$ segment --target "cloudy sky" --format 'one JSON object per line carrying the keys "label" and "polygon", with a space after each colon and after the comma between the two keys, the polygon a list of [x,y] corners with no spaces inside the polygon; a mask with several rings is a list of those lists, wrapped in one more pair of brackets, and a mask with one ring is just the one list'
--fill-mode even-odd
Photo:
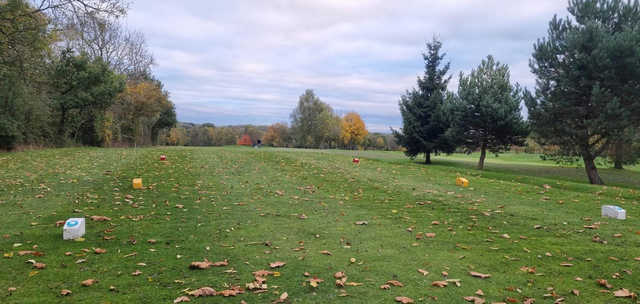
{"label": "cloudy sky", "polygon": [[175,1],[135,0],[127,18],[128,27],[144,33],[157,62],[155,73],[164,83],[176,105],[179,121],[200,123],[211,122],[217,125],[240,124],[270,124],[276,122],[288,122],[290,114],[304,90],[310,88],[341,115],[353,110],[361,114],[370,131],[388,132],[390,128],[402,125],[397,103],[404,91],[414,86],[416,77],[423,73],[422,53],[426,43],[435,35],[442,39],[454,76],[450,89],[456,89],[458,72],[469,72],[489,53],[511,66],[512,80],[532,88],[534,80],[529,71],[528,62],[535,40],[546,35],[548,22],[554,14],[566,15],[567,2],[563,0],[410,0],[400,1],[378,0],[289,0],[251,1],[193,0]]}

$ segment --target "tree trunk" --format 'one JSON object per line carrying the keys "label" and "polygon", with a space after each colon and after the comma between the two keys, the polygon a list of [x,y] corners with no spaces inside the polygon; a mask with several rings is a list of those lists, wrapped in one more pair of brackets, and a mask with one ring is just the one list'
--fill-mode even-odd
{"label": "tree trunk", "polygon": [[616,141],[614,149],[615,149],[615,153],[614,168],[617,169],[623,169],[624,148],[624,144],[622,140],[617,140],[619,141]]}
{"label": "tree trunk", "polygon": [[590,184],[603,185],[605,185],[603,181],[600,177],[597,171],[597,169],[595,165],[593,157],[589,157],[583,156],[583,160],[585,165],[585,170],[589,179]]}
{"label": "tree trunk", "polygon": [[430,153],[432,152],[428,151],[426,152],[425,153],[425,164],[431,164],[431,160]]}
{"label": "tree trunk", "polygon": [[484,164],[486,156],[486,145],[484,142],[481,146],[481,153],[477,168],[480,170],[483,170],[484,168]]}

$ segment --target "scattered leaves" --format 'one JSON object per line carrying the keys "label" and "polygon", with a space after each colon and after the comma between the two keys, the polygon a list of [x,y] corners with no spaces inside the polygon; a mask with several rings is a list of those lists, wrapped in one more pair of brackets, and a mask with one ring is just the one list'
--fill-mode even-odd
{"label": "scattered leaves", "polygon": [[213,288],[209,287],[202,287],[200,288],[195,290],[188,293],[188,294],[196,297],[205,296],[214,296],[216,295],[216,291]]}

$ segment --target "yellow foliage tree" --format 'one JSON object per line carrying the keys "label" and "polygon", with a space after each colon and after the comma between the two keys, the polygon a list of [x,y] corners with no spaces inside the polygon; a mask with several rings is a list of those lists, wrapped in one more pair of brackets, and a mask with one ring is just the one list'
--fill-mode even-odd
{"label": "yellow foliage tree", "polygon": [[341,124],[341,139],[344,145],[351,148],[362,144],[368,134],[364,121],[361,119],[360,115],[354,112],[350,112],[345,115],[342,119]]}

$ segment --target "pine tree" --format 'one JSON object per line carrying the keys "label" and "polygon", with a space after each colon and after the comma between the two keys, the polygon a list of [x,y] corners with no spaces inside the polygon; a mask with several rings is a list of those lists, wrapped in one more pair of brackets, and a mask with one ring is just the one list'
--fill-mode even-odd
{"label": "pine tree", "polygon": [[461,73],[455,108],[455,123],[451,131],[468,153],[480,149],[480,158],[478,164],[478,169],[483,170],[487,150],[495,154],[510,150],[510,145],[523,145],[528,134],[527,128],[521,114],[520,104],[522,100],[522,95],[519,86],[510,84],[510,75],[508,66],[495,61],[490,54],[482,63],[467,76]]}
{"label": "pine tree", "polygon": [[424,76],[417,79],[418,88],[407,92],[401,98],[399,105],[403,121],[403,127],[399,130],[392,130],[399,145],[405,148],[405,154],[413,159],[420,154],[425,154],[425,163],[431,164],[431,153],[452,153],[456,147],[450,142],[445,133],[449,127],[445,104],[445,96],[447,92],[447,85],[451,77],[447,76],[450,66],[449,62],[443,65],[443,61],[446,54],[441,54],[442,43],[434,38],[427,46],[427,53],[423,53],[423,58],[425,62],[425,71]]}
{"label": "pine tree", "polygon": [[590,184],[604,184],[597,171],[594,160],[605,153],[624,133],[628,128],[637,126],[640,119],[640,4],[636,1],[608,0],[571,0],[567,11],[574,17],[562,19],[555,16],[549,24],[548,37],[539,40],[534,46],[531,68],[537,79],[535,95],[527,93],[526,103],[529,111],[529,119],[540,143],[560,146],[561,156],[581,156]]}

